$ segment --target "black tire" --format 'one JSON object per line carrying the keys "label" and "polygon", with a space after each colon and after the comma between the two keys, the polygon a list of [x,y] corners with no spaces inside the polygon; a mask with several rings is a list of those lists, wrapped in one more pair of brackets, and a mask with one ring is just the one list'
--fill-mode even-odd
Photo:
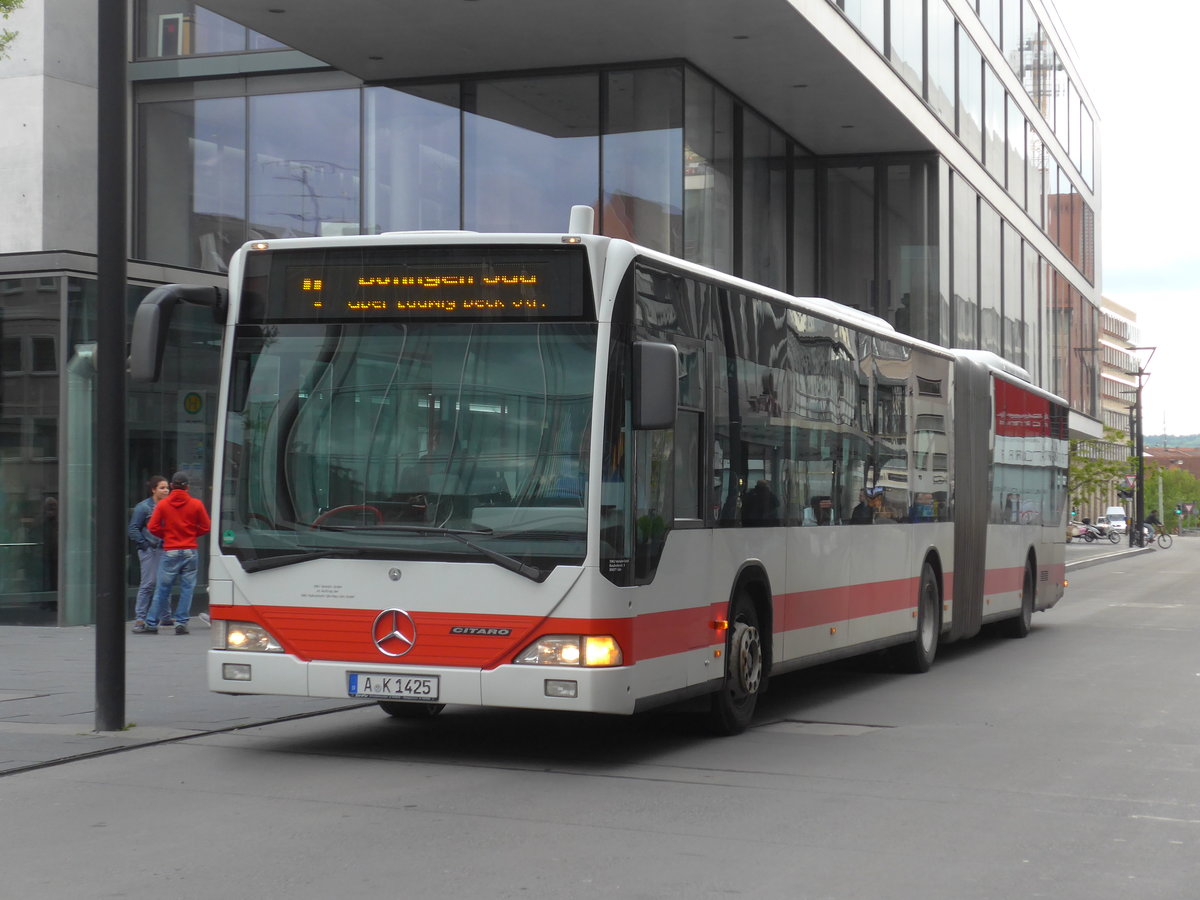
{"label": "black tire", "polygon": [[435,717],[445,708],[444,704],[379,700],[378,704],[383,711],[394,718],[403,719],[414,719],[423,720]]}
{"label": "black tire", "polygon": [[762,686],[765,668],[762,642],[757,611],[751,597],[741,588],[731,603],[725,650],[725,673],[721,688],[712,695],[708,720],[711,729],[715,734],[728,736],[740,733],[751,723]]}
{"label": "black tire", "polygon": [[1158,533],[1157,540],[1158,546],[1162,549],[1167,549],[1172,546],[1173,540],[1169,534],[1165,532]]}
{"label": "black tire", "polygon": [[1116,544],[1120,543],[1121,537],[1119,533],[1115,531],[1109,531],[1108,536],[1111,543]]}
{"label": "black tire", "polygon": [[1034,568],[1031,562],[1027,562],[1023,579],[1021,603],[1021,609],[1018,616],[1004,621],[1001,627],[1002,634],[1010,638],[1019,639],[1027,636],[1031,629],[1032,617],[1036,587]]}
{"label": "black tire", "polygon": [[942,602],[935,571],[930,563],[926,562],[922,570],[918,594],[916,634],[910,643],[899,647],[894,651],[897,664],[902,670],[914,673],[923,673],[929,670],[936,656],[942,621]]}
{"label": "black tire", "polygon": [[1091,543],[1095,541],[1096,537],[1093,533],[1089,531],[1085,531],[1082,535],[1086,543]]}

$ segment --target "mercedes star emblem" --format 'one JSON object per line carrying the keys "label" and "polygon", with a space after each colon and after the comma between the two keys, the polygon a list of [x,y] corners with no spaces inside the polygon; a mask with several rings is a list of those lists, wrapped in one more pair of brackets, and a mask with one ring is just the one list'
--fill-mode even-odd
{"label": "mercedes star emblem", "polygon": [[403,610],[393,608],[384,610],[375,618],[372,630],[373,642],[380,652],[391,657],[400,657],[409,653],[415,644],[417,633],[415,624],[411,616]]}

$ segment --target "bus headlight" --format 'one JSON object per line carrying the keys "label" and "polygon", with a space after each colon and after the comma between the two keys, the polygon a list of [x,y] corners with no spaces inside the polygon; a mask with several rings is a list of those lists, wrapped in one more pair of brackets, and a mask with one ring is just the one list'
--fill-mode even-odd
{"label": "bus headlight", "polygon": [[265,628],[255,623],[214,620],[213,644],[215,649],[228,650],[241,650],[265,652],[283,652],[283,648]]}
{"label": "bus headlight", "polygon": [[514,661],[518,664],[564,666],[605,667],[623,665],[623,654],[615,638],[610,635],[548,635],[540,638],[518,655]]}

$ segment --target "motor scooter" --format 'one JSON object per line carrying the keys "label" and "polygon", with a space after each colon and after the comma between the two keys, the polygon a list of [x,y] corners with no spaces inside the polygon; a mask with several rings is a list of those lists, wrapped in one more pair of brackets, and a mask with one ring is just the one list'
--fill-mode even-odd
{"label": "motor scooter", "polygon": [[1107,538],[1113,543],[1119,542],[1119,535],[1110,529],[1106,531],[1102,530],[1091,522],[1090,519],[1085,517],[1082,521],[1082,532],[1080,536],[1088,543],[1101,539]]}

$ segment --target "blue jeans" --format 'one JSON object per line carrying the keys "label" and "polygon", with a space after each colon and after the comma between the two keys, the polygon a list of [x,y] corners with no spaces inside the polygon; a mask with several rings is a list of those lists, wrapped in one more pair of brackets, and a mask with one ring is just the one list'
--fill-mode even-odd
{"label": "blue jeans", "polygon": [[169,613],[171,592],[177,580],[181,586],[174,617],[177,625],[186,625],[190,616],[190,608],[198,571],[198,552],[194,549],[173,549],[164,551],[159,568],[157,585],[152,605],[146,620],[147,627],[156,628],[161,620]]}
{"label": "blue jeans", "polygon": [[162,547],[148,547],[144,549],[138,549],[138,554],[141,578],[135,604],[135,619],[145,621],[156,589],[159,566],[162,554]]}

